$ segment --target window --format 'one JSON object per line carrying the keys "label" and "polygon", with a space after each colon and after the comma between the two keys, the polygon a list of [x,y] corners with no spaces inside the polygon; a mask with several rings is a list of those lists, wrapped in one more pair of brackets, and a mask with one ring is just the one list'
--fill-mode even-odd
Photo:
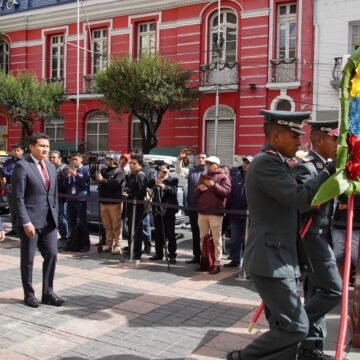
{"label": "window", "polygon": [[92,151],[106,151],[108,147],[108,115],[104,112],[100,111],[96,111],[91,113],[88,117],[86,121],[86,146],[87,150]]}
{"label": "window", "polygon": [[[235,115],[233,109],[220,104],[219,108],[217,129],[215,129],[216,113],[216,106],[213,107],[208,110],[205,116],[205,139],[206,143],[205,150],[206,154],[211,155],[215,155],[219,157],[221,161],[221,165],[226,165],[233,166],[234,150]],[[215,149],[215,135],[217,139],[217,149]]]}
{"label": "window", "polygon": [[135,148],[142,149],[142,142],[141,127],[141,123],[139,119],[135,117],[134,116],[132,120],[131,139],[131,148]]}
{"label": "window", "polygon": [[50,137],[50,142],[55,142],[64,141],[64,121],[63,117],[59,117],[59,118],[51,120],[51,121],[45,124],[45,128],[44,130],[46,134]]}
{"label": "window", "polygon": [[292,107],[290,101],[282,99],[282,100],[279,101],[276,105],[276,110],[289,111],[293,110],[292,109]]}
{"label": "window", "polygon": [[[233,12],[229,11],[223,11],[220,15],[220,25],[218,19],[218,13],[211,18],[210,25],[210,63],[223,62],[228,62],[232,63],[236,62],[236,54],[237,32],[237,17]],[[220,37],[218,36],[220,33]]]}
{"label": "window", "polygon": [[287,4],[278,6],[277,31],[277,59],[291,59],[296,57],[296,4]]}
{"label": "window", "polygon": [[107,33],[108,33],[106,29],[95,29],[91,31],[91,64],[92,76],[98,72],[103,69],[107,66],[107,62],[108,42]]}
{"label": "window", "polygon": [[50,37],[50,80],[55,81],[62,80],[64,77],[64,35],[55,35]]}
{"label": "window", "polygon": [[8,74],[9,72],[9,45],[7,42],[0,40],[0,71],[5,72],[3,73]]}
{"label": "window", "polygon": [[139,58],[143,55],[145,55],[154,54],[156,50],[156,35],[155,31],[156,29],[155,22],[149,22],[145,23],[139,23],[138,26],[138,50],[137,52]]}
{"label": "window", "polygon": [[349,52],[351,53],[355,50],[355,46],[358,45],[360,45],[360,23],[356,24],[352,24],[350,28],[351,35],[350,36],[350,47]]}

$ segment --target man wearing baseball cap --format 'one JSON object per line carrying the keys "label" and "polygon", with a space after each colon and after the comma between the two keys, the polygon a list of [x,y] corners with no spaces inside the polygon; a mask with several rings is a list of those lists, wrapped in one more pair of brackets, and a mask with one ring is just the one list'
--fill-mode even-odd
{"label": "man wearing baseball cap", "polygon": [[303,122],[310,116],[310,112],[298,112],[261,110],[264,117],[264,123],[265,143],[260,154],[253,159],[247,175],[246,193],[251,221],[245,250],[243,267],[250,276],[263,302],[269,326],[269,330],[258,337],[243,349],[228,353],[227,360],[296,359],[298,344],[307,337],[309,326],[309,321],[298,293],[298,280],[300,276],[300,267],[310,266],[300,257],[299,247],[301,243],[298,233],[299,226],[298,219],[298,211],[308,209],[315,194],[320,186],[335,170],[333,166],[329,166],[315,178],[307,181],[303,184],[298,184],[285,159],[294,157],[300,145],[299,137],[303,133]]}
{"label": "man wearing baseball cap", "polygon": [[225,174],[224,170],[220,168],[220,159],[215,156],[210,156],[205,159],[205,163],[207,168],[207,174],[200,177],[197,187],[195,189],[195,195],[197,199],[198,215],[198,224],[200,232],[200,248],[202,248],[202,244],[205,236],[211,231],[214,244],[214,267],[210,270],[210,274],[216,274],[220,272],[220,264],[222,253],[222,240],[221,235],[222,229],[223,213],[217,210],[224,210],[225,208],[227,198],[231,190],[231,183],[229,177]]}
{"label": "man wearing baseball cap", "polygon": [[106,161],[106,166],[97,173],[95,177],[99,185],[99,198],[104,199],[100,203],[100,213],[105,232],[105,240],[106,244],[102,247],[102,252],[112,252],[113,256],[121,253],[121,244],[122,236],[121,232],[122,226],[121,217],[123,204],[115,200],[120,200],[122,197],[123,183],[125,179],[125,173],[119,166],[120,158],[118,154],[114,153],[109,153],[105,155]]}
{"label": "man wearing baseball cap", "polygon": [[[326,332],[325,315],[332,310],[341,302],[342,284],[335,260],[330,226],[334,203],[330,201],[321,205],[320,209],[306,211],[301,215],[304,220],[312,215],[312,223],[303,241],[305,249],[313,267],[313,271],[305,274],[303,283],[305,298],[305,309],[308,316],[310,325],[309,332],[306,338],[301,344],[298,355],[298,360],[317,359],[334,359],[334,357],[323,354]],[[302,183],[317,176],[325,167],[329,159],[335,159],[337,150],[338,120],[328,121],[307,121],[311,128],[310,138],[312,147],[307,156],[294,166],[293,170],[297,180]]]}

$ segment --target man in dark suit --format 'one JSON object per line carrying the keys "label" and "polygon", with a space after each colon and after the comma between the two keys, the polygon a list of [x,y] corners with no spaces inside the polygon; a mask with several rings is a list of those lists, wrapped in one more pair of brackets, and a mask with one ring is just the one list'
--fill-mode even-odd
{"label": "man in dark suit", "polygon": [[41,304],[36,298],[32,282],[33,265],[36,248],[38,247],[44,260],[43,267],[42,304],[60,306],[65,302],[53,292],[53,282],[57,258],[57,245],[58,193],[55,167],[47,160],[49,152],[49,137],[43,133],[33,133],[29,139],[29,145],[30,153],[16,164],[11,180],[15,202],[16,214],[16,223],[19,229],[21,249],[21,275],[24,292],[24,299],[25,305],[36,308]]}
{"label": "man in dark suit", "polygon": [[309,328],[309,322],[298,293],[298,279],[300,275],[301,258],[299,259],[301,242],[298,233],[299,227],[298,218],[298,211],[308,209],[313,198],[319,187],[335,170],[333,166],[320,173],[317,178],[308,180],[303,184],[298,184],[285,159],[294,157],[300,145],[299,135],[302,134],[302,122],[311,115],[307,112],[298,113],[285,111],[261,111],[265,116],[265,122],[264,129],[266,142],[261,153],[254,158],[249,168],[247,176],[246,191],[251,221],[245,253],[243,266],[252,279],[265,306],[265,312],[270,329],[240,351],[233,351],[227,354],[227,360],[257,360],[261,359],[296,360],[298,344],[307,336]]}
{"label": "man in dark suit", "polygon": [[[310,210],[303,214],[303,219],[312,216],[312,223],[304,239],[305,249],[313,267],[313,271],[305,274],[304,281],[305,309],[309,319],[310,326],[308,335],[299,348],[298,360],[324,359],[329,360],[335,358],[323,353],[326,332],[325,315],[336,307],[341,302],[342,285],[341,278],[336,264],[331,235],[331,218],[333,213],[334,201],[328,201],[315,211]],[[304,183],[309,179],[315,178],[325,167],[328,160],[336,158],[337,146],[337,132],[338,120],[330,121],[308,121],[311,126],[311,139],[312,149],[304,159],[294,166],[293,171],[298,182]]]}

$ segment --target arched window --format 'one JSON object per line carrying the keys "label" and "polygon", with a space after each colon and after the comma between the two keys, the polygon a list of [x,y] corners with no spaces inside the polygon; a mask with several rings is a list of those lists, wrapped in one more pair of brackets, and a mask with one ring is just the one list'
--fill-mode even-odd
{"label": "arched window", "polygon": [[[215,155],[219,157],[222,165],[233,165],[234,153],[234,131],[235,115],[233,109],[226,106],[219,106],[218,124],[217,129],[217,134],[215,134],[216,130],[215,128],[216,116],[216,108],[215,106],[207,110],[205,117],[205,151],[208,156]],[[215,135],[217,139],[217,152],[215,148]]]}
{"label": "arched window", "polygon": [[[209,38],[210,46],[210,63],[215,63],[219,61],[219,54],[220,56],[220,62],[236,63],[237,26],[237,17],[231,10],[225,10],[221,11],[220,18],[220,25],[218,18],[219,17],[217,11],[210,20],[210,40]],[[218,33],[220,33],[220,37],[218,40]],[[219,51],[220,48],[223,51]]]}
{"label": "arched window", "polygon": [[9,72],[9,43],[2,39],[0,39],[0,71],[6,74],[10,73]]}
{"label": "arched window", "polygon": [[86,123],[86,149],[89,151],[106,151],[108,148],[108,116],[105,112],[101,111],[94,111],[87,116]]}

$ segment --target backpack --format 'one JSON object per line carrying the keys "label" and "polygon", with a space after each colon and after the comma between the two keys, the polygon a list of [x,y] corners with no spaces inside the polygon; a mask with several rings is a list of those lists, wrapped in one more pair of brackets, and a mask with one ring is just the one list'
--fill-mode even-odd
{"label": "backpack", "polygon": [[200,267],[201,271],[210,271],[213,269],[214,265],[214,244],[212,236],[208,233],[204,238],[203,240],[201,252]]}
{"label": "backpack", "polygon": [[67,251],[79,252],[82,247],[82,238],[80,228],[78,225],[75,225],[71,230],[69,235],[65,249]]}

